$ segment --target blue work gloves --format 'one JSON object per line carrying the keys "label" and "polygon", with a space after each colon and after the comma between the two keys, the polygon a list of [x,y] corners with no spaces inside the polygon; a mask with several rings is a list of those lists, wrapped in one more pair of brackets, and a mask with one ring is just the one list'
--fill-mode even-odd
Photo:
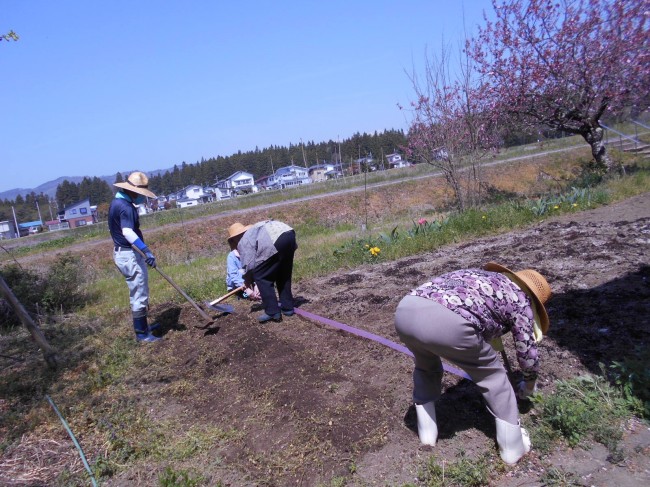
{"label": "blue work gloves", "polygon": [[139,249],[143,253],[145,257],[145,261],[150,267],[155,268],[156,266],[156,261],[155,257],[151,251],[145,243],[139,238],[137,238],[132,245]]}
{"label": "blue work gloves", "polygon": [[145,251],[145,261],[150,267],[155,268],[156,266],[156,261],[155,257],[151,251],[147,249],[147,251]]}

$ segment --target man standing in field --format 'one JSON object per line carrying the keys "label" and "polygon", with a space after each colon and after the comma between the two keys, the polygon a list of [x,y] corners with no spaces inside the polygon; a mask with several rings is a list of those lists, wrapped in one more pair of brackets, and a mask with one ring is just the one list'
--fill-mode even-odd
{"label": "man standing in field", "polygon": [[[143,172],[132,172],[126,181],[113,184],[119,189],[109,208],[108,224],[114,246],[113,251],[113,259],[115,264],[125,278],[129,291],[131,309],[136,340],[140,342],[153,342],[161,339],[153,335],[147,321],[149,294],[147,265],[155,269],[156,264],[155,257],[143,240],[143,235],[140,229],[138,212],[136,206],[146,202],[146,197],[155,198],[155,194],[148,189],[148,178]],[[138,252],[134,251],[133,246],[141,251],[144,257]]]}

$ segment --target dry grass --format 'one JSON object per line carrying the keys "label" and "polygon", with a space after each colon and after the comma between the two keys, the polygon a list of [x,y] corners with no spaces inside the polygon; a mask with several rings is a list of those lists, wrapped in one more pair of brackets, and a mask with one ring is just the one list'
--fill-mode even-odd
{"label": "dry grass", "polygon": [[[68,437],[63,437],[55,439],[50,437],[44,437],[43,433],[35,431],[22,437],[18,443],[4,454],[0,460],[0,483],[5,486],[18,485],[54,485],[58,477],[65,472],[75,475],[85,472],[80,456]],[[48,436],[54,433],[49,431]]]}

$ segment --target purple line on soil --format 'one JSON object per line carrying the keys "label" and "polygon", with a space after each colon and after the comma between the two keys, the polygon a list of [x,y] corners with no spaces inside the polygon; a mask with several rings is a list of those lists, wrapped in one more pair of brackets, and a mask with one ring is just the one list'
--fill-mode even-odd
{"label": "purple line on soil", "polygon": [[[294,308],[296,313],[307,318],[353,334],[362,337],[372,340],[400,352],[413,357],[413,353],[406,347],[385,338],[357,328],[317,315],[296,307]],[[444,370],[457,376],[471,380],[468,374],[463,371],[443,363]]]}

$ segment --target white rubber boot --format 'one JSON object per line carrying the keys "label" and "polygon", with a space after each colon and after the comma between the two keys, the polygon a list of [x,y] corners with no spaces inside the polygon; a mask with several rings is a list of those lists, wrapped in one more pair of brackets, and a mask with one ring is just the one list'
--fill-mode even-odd
{"label": "white rubber boot", "polygon": [[528,432],[518,424],[514,425],[500,419],[496,417],[496,429],[497,441],[499,448],[499,452],[502,459],[506,464],[513,465],[525,454],[529,452],[531,448],[531,443],[529,437]]}
{"label": "white rubber boot", "polygon": [[433,446],[437,443],[438,431],[436,420],[435,406],[434,401],[423,404],[416,404],[415,407],[417,416],[418,434],[420,440],[422,444]]}

